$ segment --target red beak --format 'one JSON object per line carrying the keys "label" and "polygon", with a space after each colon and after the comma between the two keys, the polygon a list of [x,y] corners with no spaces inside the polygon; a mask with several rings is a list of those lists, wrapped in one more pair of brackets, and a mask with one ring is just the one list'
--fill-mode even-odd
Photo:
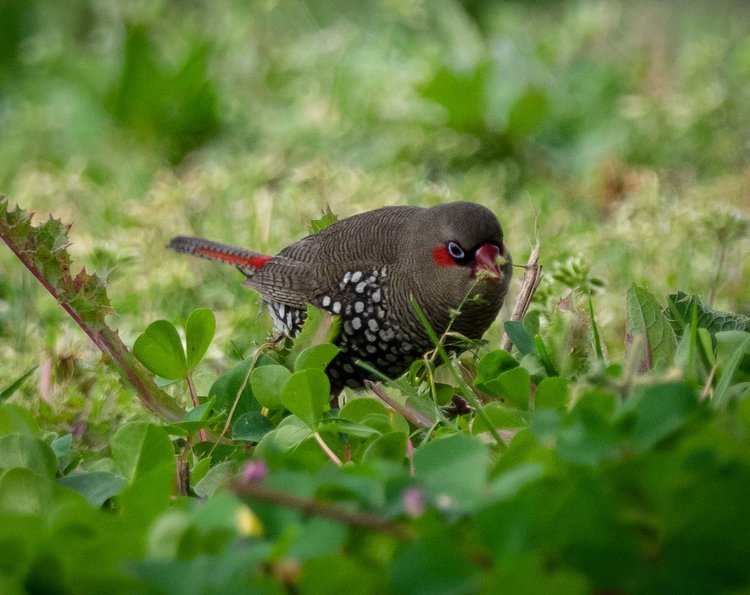
{"label": "red beak", "polygon": [[496,245],[487,243],[479,247],[475,253],[475,263],[471,275],[475,277],[481,271],[489,271],[496,280],[502,280],[503,274],[498,265],[498,258],[500,254],[500,249]]}

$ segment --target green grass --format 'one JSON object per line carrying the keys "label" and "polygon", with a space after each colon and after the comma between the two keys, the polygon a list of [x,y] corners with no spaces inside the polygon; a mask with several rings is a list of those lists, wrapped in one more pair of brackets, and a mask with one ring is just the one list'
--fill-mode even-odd
{"label": "green grass", "polygon": [[[429,205],[452,199],[476,200],[497,212],[516,263],[524,263],[538,234],[545,275],[526,323],[532,348],[496,370],[485,360],[485,387],[524,387],[520,374],[536,385],[552,366],[561,375],[540,391],[549,408],[541,413],[493,404],[477,424],[517,438],[498,451],[479,447],[466,418],[413,433],[420,486],[428,491],[427,513],[409,526],[425,538],[407,545],[370,535],[338,549],[339,529],[297,523],[298,535],[279,535],[286,513],[258,508],[276,549],[293,542],[303,593],[322,588],[314,577],[336,574],[337,585],[358,574],[409,592],[437,585],[417,584],[410,567],[433,573],[455,590],[520,584],[516,592],[626,589],[631,575],[638,592],[684,592],[684,588],[742,589],[743,572],[717,536],[743,526],[743,507],[731,496],[747,488],[747,367],[734,336],[707,337],[696,328],[677,344],[671,367],[641,376],[634,351],[626,352],[629,287],[646,287],[664,307],[669,293],[699,295],[712,310],[750,315],[750,225],[747,140],[750,136],[750,10],[741,2],[628,2],[324,1],[170,3],[32,2],[0,4],[0,192],[43,221],[49,214],[73,225],[69,234],[74,265],[107,275],[113,311],[106,320],[130,346],[153,320],[164,318],[182,327],[193,309],[206,306],[216,314],[216,336],[193,375],[200,396],[266,339],[271,324],[237,271],[167,252],[165,245],[175,234],[195,234],[272,253],[309,232],[309,222],[329,207],[340,217],[391,204]],[[0,392],[38,365],[8,401],[32,413],[42,443],[73,434],[72,455],[57,443],[57,478],[76,468],[128,474],[129,490],[108,502],[101,517],[81,511],[91,532],[101,523],[128,536],[111,544],[113,555],[81,579],[91,588],[124,558],[142,563],[126,580],[159,580],[158,555],[173,546],[185,560],[195,553],[222,556],[236,502],[214,513],[185,502],[166,510],[169,476],[157,469],[168,438],[161,431],[132,426],[109,448],[118,429],[131,420],[153,420],[82,332],[7,250],[0,249]],[[263,447],[276,488],[345,503],[348,493],[366,510],[399,509],[399,491],[412,480],[404,471],[403,418],[360,404],[349,410],[358,467],[335,474],[313,438],[286,452],[299,419],[280,410],[270,416],[274,434]],[[201,445],[190,460],[194,482],[235,469],[248,454],[221,445],[209,456]],[[131,458],[146,441],[155,444],[153,475],[137,484]],[[517,268],[510,295],[482,353],[496,350],[523,273]],[[472,475],[467,481],[469,501],[441,508],[439,495],[458,493],[451,480],[463,466]],[[18,521],[29,551],[46,542],[65,551],[66,533],[35,533]],[[722,392],[719,412],[694,399],[706,384]],[[588,292],[608,369],[596,362]],[[438,388],[417,385],[405,402],[417,408]],[[330,540],[314,556],[305,551],[318,529]],[[156,538],[179,525],[186,531],[182,545]],[[134,504],[148,508],[139,518],[107,514]],[[700,550],[716,552],[716,574],[700,565]],[[690,515],[715,501],[715,524]],[[225,529],[220,545],[209,547],[211,522]],[[83,569],[85,556],[73,548],[64,564]],[[600,546],[616,567],[591,563]],[[182,384],[166,388],[187,406],[189,398]],[[329,427],[318,434],[337,448],[338,434]],[[734,383],[722,376],[729,361],[738,371]],[[282,574],[284,565],[269,555],[262,560]],[[208,481],[194,492],[209,496],[216,485]],[[720,377],[709,380],[713,357]],[[314,479],[294,474],[314,469]],[[680,487],[696,495],[687,503]]]}
{"label": "green grass", "polygon": [[[328,206],[341,216],[389,204],[427,204],[462,197],[484,203],[499,214],[517,263],[525,260],[538,223],[546,270],[575,256],[607,287],[594,301],[608,348],[619,354],[625,290],[632,282],[648,285],[658,296],[679,289],[709,297],[718,309],[740,311],[750,303],[746,188],[742,169],[748,118],[748,42],[742,20],[695,2],[682,12],[649,4],[567,3],[563,5],[469,4],[467,13],[457,4],[395,6],[374,3],[359,11],[323,3],[243,7],[232,4],[155,9],[113,7],[79,2],[64,11],[42,2],[4,21],[11,47],[3,62],[0,161],[0,188],[14,203],[73,222],[71,251],[79,264],[110,274],[116,324],[131,341],[150,319],[166,316],[180,321],[197,305],[213,307],[220,319],[214,358],[219,366],[264,337],[268,323],[233,271],[186,261],[163,250],[172,235],[191,232],[272,253],[307,232],[307,222]],[[5,252],[0,280],[4,310],[0,330],[10,348],[0,379],[7,381],[48,351],[55,361],[67,352],[92,364],[87,343]],[[566,286],[549,287],[548,305],[568,294]]]}

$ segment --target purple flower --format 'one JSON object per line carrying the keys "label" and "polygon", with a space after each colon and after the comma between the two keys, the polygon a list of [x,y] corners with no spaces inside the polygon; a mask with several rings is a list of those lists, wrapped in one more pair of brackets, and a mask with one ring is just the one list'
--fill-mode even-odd
{"label": "purple flower", "polygon": [[247,482],[261,480],[267,476],[268,472],[268,468],[264,460],[259,459],[248,460],[243,470],[242,475],[243,480]]}
{"label": "purple flower", "polygon": [[415,487],[409,487],[402,494],[402,500],[403,506],[407,515],[413,518],[420,517],[424,512],[425,507],[424,500],[424,494],[421,488]]}

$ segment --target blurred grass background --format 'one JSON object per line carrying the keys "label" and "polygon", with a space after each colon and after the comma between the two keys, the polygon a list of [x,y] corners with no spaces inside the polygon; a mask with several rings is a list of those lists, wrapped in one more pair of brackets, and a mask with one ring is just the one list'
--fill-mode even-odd
{"label": "blurred grass background", "polygon": [[[278,1],[202,1],[0,0],[0,191],[22,207],[73,222],[71,251],[79,264],[110,276],[114,324],[129,343],[155,317],[181,322],[195,306],[214,307],[220,325],[211,358],[217,369],[246,354],[252,343],[262,341],[270,325],[235,271],[168,254],[163,246],[175,233],[195,234],[272,252],[306,233],[308,221],[328,206],[341,217],[388,204],[430,204],[459,197],[483,203],[499,214],[516,262],[525,262],[538,225],[544,266],[552,272],[575,262],[584,273],[606,283],[594,302],[610,352],[618,353],[623,341],[624,291],[631,283],[645,284],[659,297],[678,289],[701,295],[719,309],[750,313],[750,166],[750,6],[741,1],[619,2],[597,0],[516,2],[468,0]],[[38,383],[23,388],[31,403],[68,419],[108,420],[127,397],[112,376],[103,374],[92,346],[6,249],[0,251],[0,388],[36,363],[42,365]],[[571,288],[550,279],[541,289],[538,307],[550,310]],[[498,324],[487,336],[496,342],[501,332]]]}

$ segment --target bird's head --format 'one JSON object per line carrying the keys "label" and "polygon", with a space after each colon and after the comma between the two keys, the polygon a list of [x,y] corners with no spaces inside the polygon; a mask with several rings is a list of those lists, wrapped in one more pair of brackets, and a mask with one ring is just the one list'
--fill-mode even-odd
{"label": "bird's head", "polygon": [[[480,334],[485,330],[498,311],[507,292],[511,276],[511,257],[504,243],[503,231],[496,217],[489,209],[477,204],[466,202],[452,202],[425,209],[420,212],[408,231],[405,250],[409,253],[408,259],[415,278],[415,286],[419,287],[421,295],[415,296],[428,311],[432,306],[442,311],[457,307],[466,300],[464,309],[468,318],[472,318],[474,313],[482,318]],[[485,325],[483,320],[491,315]]]}

